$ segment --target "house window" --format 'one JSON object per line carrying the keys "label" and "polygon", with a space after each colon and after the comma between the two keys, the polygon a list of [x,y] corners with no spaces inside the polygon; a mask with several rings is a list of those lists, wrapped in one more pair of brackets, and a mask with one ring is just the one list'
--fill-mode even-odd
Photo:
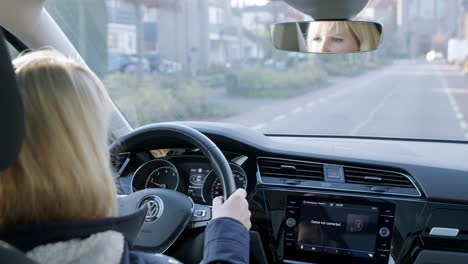
{"label": "house window", "polygon": [[444,1],[428,0],[415,0],[410,2],[410,6],[409,13],[411,19],[434,19],[436,16],[436,11],[437,10],[437,16],[440,12],[445,13],[445,5],[441,6],[436,9],[436,4],[436,2],[442,2]]}
{"label": "house window", "polygon": [[437,13],[437,17],[440,18],[445,18],[443,17],[447,16],[447,3],[444,1],[436,1],[437,7],[436,6]]}
{"label": "house window", "polygon": [[117,49],[118,47],[118,35],[115,33],[110,33],[109,36],[109,47],[112,49]]}
{"label": "house window", "polygon": [[223,10],[222,8],[214,7],[210,7],[209,10],[209,20],[211,24],[221,24],[224,22],[222,21],[223,15]]}

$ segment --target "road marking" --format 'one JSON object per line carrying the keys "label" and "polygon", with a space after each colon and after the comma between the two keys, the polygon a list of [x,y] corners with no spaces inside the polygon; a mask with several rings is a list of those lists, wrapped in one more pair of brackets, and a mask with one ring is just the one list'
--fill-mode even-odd
{"label": "road marking", "polygon": [[311,102],[307,104],[307,107],[313,107],[315,104],[315,102]]}
{"label": "road marking", "polygon": [[283,114],[283,115],[276,116],[273,120],[274,121],[280,121],[286,118],[286,115]]}
{"label": "road marking", "polygon": [[[439,80],[444,89],[445,92],[448,98],[449,102],[456,117],[459,121],[459,125],[462,131],[466,131],[468,128],[468,123],[464,120],[464,116],[460,111],[460,109],[457,103],[455,98],[448,88],[448,84],[446,80],[440,71],[441,70],[434,67],[436,66],[433,66],[439,78]],[[468,133],[466,132],[465,132],[464,136],[467,140],[468,138]]]}
{"label": "road marking", "polygon": [[295,114],[296,114],[302,111],[303,109],[303,107],[298,107],[291,112]]}
{"label": "road marking", "polygon": [[259,124],[250,128],[254,129],[252,130],[259,130],[265,127],[267,125],[265,123],[261,123]]}
{"label": "road marking", "polygon": [[456,101],[455,101],[453,96],[450,92],[448,88],[447,89],[449,100],[451,105],[456,105]]}
{"label": "road marking", "polygon": [[[452,94],[449,95],[449,100],[452,107],[456,107],[457,105],[456,101],[454,99]],[[449,92],[451,91],[446,91]]]}
{"label": "road marking", "polygon": [[395,89],[394,91],[388,93],[376,107],[371,111],[366,120],[365,120],[356,126],[350,133],[350,135],[355,135],[370,122],[374,118],[376,114],[384,105],[388,99],[389,98],[395,93]]}
{"label": "road marking", "polygon": [[459,123],[461,128],[466,130],[467,128],[468,130],[468,123],[464,121],[462,121]]}

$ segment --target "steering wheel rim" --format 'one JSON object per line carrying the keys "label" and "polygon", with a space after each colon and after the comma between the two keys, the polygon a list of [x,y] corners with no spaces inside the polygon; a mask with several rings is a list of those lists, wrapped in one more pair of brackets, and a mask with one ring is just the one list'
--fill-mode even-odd
{"label": "steering wheel rim", "polygon": [[[144,189],[125,196],[118,197],[120,215],[129,214],[144,207],[148,207],[147,218],[135,243],[136,247],[142,250],[159,253],[163,252],[174,243],[188,224],[192,223],[193,227],[206,225],[211,217],[211,209],[206,206],[194,204],[190,197],[176,191],[161,189]],[[236,189],[230,165],[219,148],[207,137],[198,131],[185,125],[173,123],[161,123],[141,127],[118,139],[110,145],[109,150],[112,158],[123,152],[146,149],[149,142],[167,139],[179,139],[192,144],[199,149],[208,159],[223,185],[223,195],[226,200]],[[201,218],[192,214],[196,211],[204,211]]]}
{"label": "steering wheel rim", "polygon": [[200,132],[190,127],[175,123],[161,123],[143,126],[132,131],[128,134],[116,140],[110,145],[109,149],[111,157],[115,157],[120,153],[133,148],[137,148],[153,140],[157,140],[162,134],[165,137],[180,139],[192,144],[201,150],[204,155],[208,158],[216,174],[221,180],[223,184],[223,193],[224,199],[227,199],[236,189],[235,183],[230,166],[224,155],[214,142]]}

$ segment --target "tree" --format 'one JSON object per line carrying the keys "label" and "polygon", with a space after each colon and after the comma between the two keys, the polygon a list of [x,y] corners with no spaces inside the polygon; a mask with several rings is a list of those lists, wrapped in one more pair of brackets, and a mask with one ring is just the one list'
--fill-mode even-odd
{"label": "tree", "polygon": [[140,80],[143,72],[143,61],[144,45],[143,12],[143,7],[149,8],[164,9],[177,11],[180,7],[179,2],[181,0],[121,0],[124,2],[128,3],[132,5],[134,9],[136,21],[137,51],[137,56],[138,60],[137,67],[137,73]]}

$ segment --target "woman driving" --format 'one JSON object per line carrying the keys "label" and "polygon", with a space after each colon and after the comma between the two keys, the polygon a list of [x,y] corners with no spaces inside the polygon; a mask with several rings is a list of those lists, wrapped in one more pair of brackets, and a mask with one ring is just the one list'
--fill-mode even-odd
{"label": "woman driving", "polygon": [[[14,66],[24,103],[25,119],[25,132],[24,143],[18,159],[12,167],[0,174],[0,238],[21,250],[30,258],[39,263],[179,263],[174,259],[161,255],[129,251],[131,239],[117,229],[120,222],[133,221],[130,217],[117,218],[116,190],[111,172],[107,142],[107,135],[110,109],[108,95],[102,83],[91,71],[70,59],[53,50],[42,50],[28,53],[14,60]],[[208,226],[205,233],[204,263],[248,263],[250,216],[245,190],[239,189],[225,202],[220,196],[213,200],[213,219]]]}

